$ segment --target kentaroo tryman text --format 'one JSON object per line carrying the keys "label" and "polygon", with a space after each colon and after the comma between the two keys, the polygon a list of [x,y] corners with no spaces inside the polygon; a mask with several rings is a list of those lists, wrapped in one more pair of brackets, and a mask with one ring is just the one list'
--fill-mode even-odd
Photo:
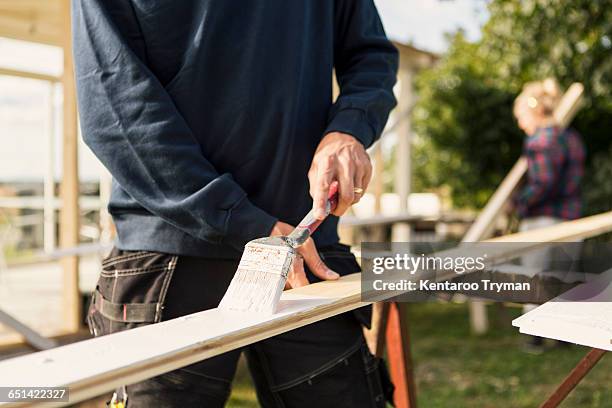
{"label": "kentaroo tryman text", "polygon": [[530,283],[512,283],[506,282],[500,283],[489,280],[482,280],[479,282],[433,282],[429,280],[411,281],[407,280],[403,280],[388,282],[381,280],[375,280],[373,283],[373,288],[380,291],[391,290],[412,291],[416,290],[425,291],[479,291],[479,290],[500,292],[505,291],[529,291],[531,288]]}

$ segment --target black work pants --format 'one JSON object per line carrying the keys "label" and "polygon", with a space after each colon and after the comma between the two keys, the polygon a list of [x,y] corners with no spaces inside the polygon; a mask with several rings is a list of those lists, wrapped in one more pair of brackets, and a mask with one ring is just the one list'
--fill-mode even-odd
{"label": "black work pants", "polygon": [[[121,399],[126,392],[128,408],[153,407],[223,407],[229,396],[240,353],[245,352],[260,404],[264,407],[331,407],[335,408],[384,407],[392,388],[382,361],[372,356],[364,342],[361,325],[367,318],[367,310],[342,314],[259,342],[123,388],[117,392]],[[180,256],[144,251],[124,251],[115,248],[102,264],[102,270],[88,315],[88,323],[93,334],[98,336],[170,319],[216,307],[230,282],[237,267],[237,261]],[[359,271],[359,266],[346,246],[338,244],[319,250],[328,266],[342,275]],[[307,270],[308,278],[313,282],[318,279]]]}

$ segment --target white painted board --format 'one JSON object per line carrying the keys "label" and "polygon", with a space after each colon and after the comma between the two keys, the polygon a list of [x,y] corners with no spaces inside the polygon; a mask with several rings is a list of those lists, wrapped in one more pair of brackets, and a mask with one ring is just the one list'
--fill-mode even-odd
{"label": "white painted board", "polygon": [[[365,305],[360,302],[360,274],[353,274],[331,284],[316,284],[283,293],[278,313],[269,316],[213,309],[160,323],[92,339],[0,362],[0,386],[33,386],[56,387],[69,385],[71,404],[89,397],[101,394],[126,383],[133,383],[272,336]],[[35,404],[21,405],[11,403],[0,403],[1,407],[24,406],[39,406]]]}
{"label": "white painted board", "polygon": [[591,281],[580,285],[518,318],[512,322],[513,326],[518,327],[521,333],[553,339],[606,350],[612,351],[612,269]]}

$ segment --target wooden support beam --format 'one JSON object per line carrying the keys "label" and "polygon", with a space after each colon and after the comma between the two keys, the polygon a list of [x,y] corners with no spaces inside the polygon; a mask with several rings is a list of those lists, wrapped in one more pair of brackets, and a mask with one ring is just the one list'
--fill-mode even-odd
{"label": "wooden support beam", "polygon": [[583,378],[584,378],[603,356],[607,352],[604,350],[594,348],[589,351],[564,380],[553,393],[539,408],[555,408],[559,406]]}
{"label": "wooden support beam", "polygon": [[495,223],[519,185],[527,171],[528,166],[527,161],[524,157],[520,157],[489,200],[472,225],[468,230],[462,240],[462,242],[478,242],[491,236]]}
{"label": "wooden support beam", "polygon": [[[396,159],[395,168],[394,189],[399,197],[400,207],[400,211],[407,212],[408,198],[411,191],[411,167],[412,127],[409,113],[414,103],[413,78],[414,74],[413,69],[408,63],[400,60],[400,68],[398,73],[398,77],[400,82],[400,94],[398,100],[398,110],[403,116],[398,118],[397,127],[397,139],[395,155]],[[406,242],[410,241],[411,237],[412,226],[407,223],[397,223],[392,226],[392,241],[399,242]]]}
{"label": "wooden support beam", "polygon": [[371,328],[368,330],[364,330],[364,335],[371,353],[380,359],[384,356],[385,334],[387,326],[389,313],[390,302],[378,302],[372,305],[372,311]]}
{"label": "wooden support beam", "polygon": [[[57,46],[61,44],[59,32],[59,28],[55,21],[38,18],[39,16],[32,17],[28,16],[8,15],[0,8],[0,36],[8,38]],[[40,4],[47,2],[54,2],[57,0],[45,0],[37,2]]]}
{"label": "wooden support beam", "polygon": [[445,215],[438,217],[432,217],[417,215],[412,215],[406,212],[390,216],[380,215],[375,215],[367,218],[350,216],[344,216],[340,218],[339,224],[344,227],[377,226],[387,226],[398,223],[405,223],[409,224],[424,221],[438,222],[440,221],[451,220],[451,222],[458,220],[462,220],[460,216],[455,217],[452,215]]}
{"label": "wooden support beam", "polygon": [[45,127],[46,155],[46,169],[44,177],[43,192],[44,207],[43,210],[43,235],[44,251],[49,252],[54,251],[56,244],[56,221],[54,204],[55,196],[55,159],[56,155],[55,144],[55,83],[48,83],[48,92],[47,111]]}
{"label": "wooden support beam", "polygon": [[582,107],[583,101],[584,86],[580,83],[573,83],[567,90],[563,96],[553,115],[556,121],[561,128],[567,128],[569,125],[580,108]]}
{"label": "wooden support beam", "polygon": [[[399,208],[401,212],[408,213],[408,200],[412,187],[412,141],[413,137],[410,113],[414,104],[415,99],[413,87],[413,79],[415,68],[404,59],[400,59],[400,64],[398,76],[400,81],[400,94],[398,100],[398,110],[401,116],[397,120],[397,135],[394,189],[399,197],[400,204]],[[391,378],[395,386],[394,400],[396,408],[416,408],[416,402],[414,382],[412,376],[411,347],[409,340],[407,323],[404,314],[400,312],[401,306],[393,301],[388,308],[388,321],[386,326],[380,326],[385,329],[388,361],[390,365]],[[392,225],[391,233],[392,245],[396,242],[409,242],[412,238],[413,232],[412,223],[397,222]],[[379,326],[387,317],[382,315],[378,317],[381,321],[373,323]]]}
{"label": "wooden support beam", "polygon": [[375,199],[374,213],[377,215],[381,213],[381,202],[382,196],[384,192],[384,182],[383,178],[384,174],[384,157],[382,147],[382,142],[378,141],[374,147],[374,153],[373,151],[374,161],[374,174],[372,182],[373,186],[373,192]]}
{"label": "wooden support beam", "polygon": [[6,68],[0,67],[0,75],[4,75],[9,76],[23,78],[36,80],[45,81],[53,83],[60,82],[62,78],[54,76],[45,74],[26,71],[21,70],[17,70]]}
{"label": "wooden support beam", "polygon": [[612,230],[612,211],[603,213],[583,218],[576,220],[564,222],[548,227],[530,231],[525,231],[512,234],[487,240],[484,242],[491,242],[520,243],[533,246],[535,242],[543,244],[551,242],[569,242],[583,239],[607,233]]}
{"label": "wooden support beam", "polygon": [[62,0],[0,0],[0,37],[3,37],[32,42],[47,44],[57,46],[62,46],[61,35],[61,14],[60,12]]}
{"label": "wooden support beam", "polygon": [[112,217],[108,210],[108,202],[109,204],[112,188],[112,176],[105,168],[99,179],[99,197],[101,205],[99,214],[100,236],[99,240],[101,244],[111,244],[115,236],[115,229]]}
{"label": "wooden support beam", "polygon": [[57,346],[59,344],[54,340],[50,339],[43,336],[28,326],[2,310],[0,310],[0,323],[14,330],[22,336],[28,344],[38,350],[46,350]]}
{"label": "wooden support beam", "polygon": [[[360,274],[353,274],[336,281],[326,281],[283,292],[278,313],[270,316],[213,309],[164,322],[76,343],[54,349],[0,362],[0,376],[3,380],[3,386],[70,386],[70,404],[107,392],[121,385],[137,382],[258,341],[366,305],[361,300],[361,285]],[[513,251],[515,256],[523,251],[532,249],[535,241],[547,240],[552,242],[592,236],[612,230],[612,211],[600,215],[568,222],[539,230],[520,233],[518,238],[495,239],[488,242],[523,242],[523,245],[501,246],[500,250],[490,254],[489,258],[491,262],[508,257],[508,251]],[[35,403],[20,405],[9,403],[0,403],[1,407],[25,406],[31,407],[44,405]],[[384,294],[390,298],[396,293]]]}
{"label": "wooden support beam", "polygon": [[391,375],[395,388],[393,400],[396,408],[416,408],[417,406],[413,364],[411,354],[411,346],[408,322],[405,308],[406,304],[391,302],[389,306],[388,325],[387,323],[386,337],[387,351],[388,355],[394,357],[388,359]]}
{"label": "wooden support beam", "polygon": [[[77,246],[79,242],[79,210],[78,141],[76,95],[71,46],[70,0],[61,0],[62,23],[63,31],[62,35],[64,54],[64,69],[62,77],[63,93],[63,166],[60,196],[62,203],[60,214],[60,245],[63,249]],[[78,257],[72,256],[62,260],[64,274],[63,295],[64,302],[65,324],[68,331],[76,332],[81,324],[80,298],[78,284]]]}

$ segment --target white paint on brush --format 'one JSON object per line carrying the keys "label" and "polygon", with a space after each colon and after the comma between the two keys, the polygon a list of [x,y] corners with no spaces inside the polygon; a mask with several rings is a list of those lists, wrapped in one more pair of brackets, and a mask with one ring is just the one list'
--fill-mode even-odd
{"label": "white paint on brush", "polygon": [[219,308],[227,310],[256,312],[269,315],[276,312],[279,300],[284,289],[288,273],[295,255],[295,250],[278,238],[267,238],[248,243],[240,261],[238,269],[231,282],[229,287],[220,303]]}

